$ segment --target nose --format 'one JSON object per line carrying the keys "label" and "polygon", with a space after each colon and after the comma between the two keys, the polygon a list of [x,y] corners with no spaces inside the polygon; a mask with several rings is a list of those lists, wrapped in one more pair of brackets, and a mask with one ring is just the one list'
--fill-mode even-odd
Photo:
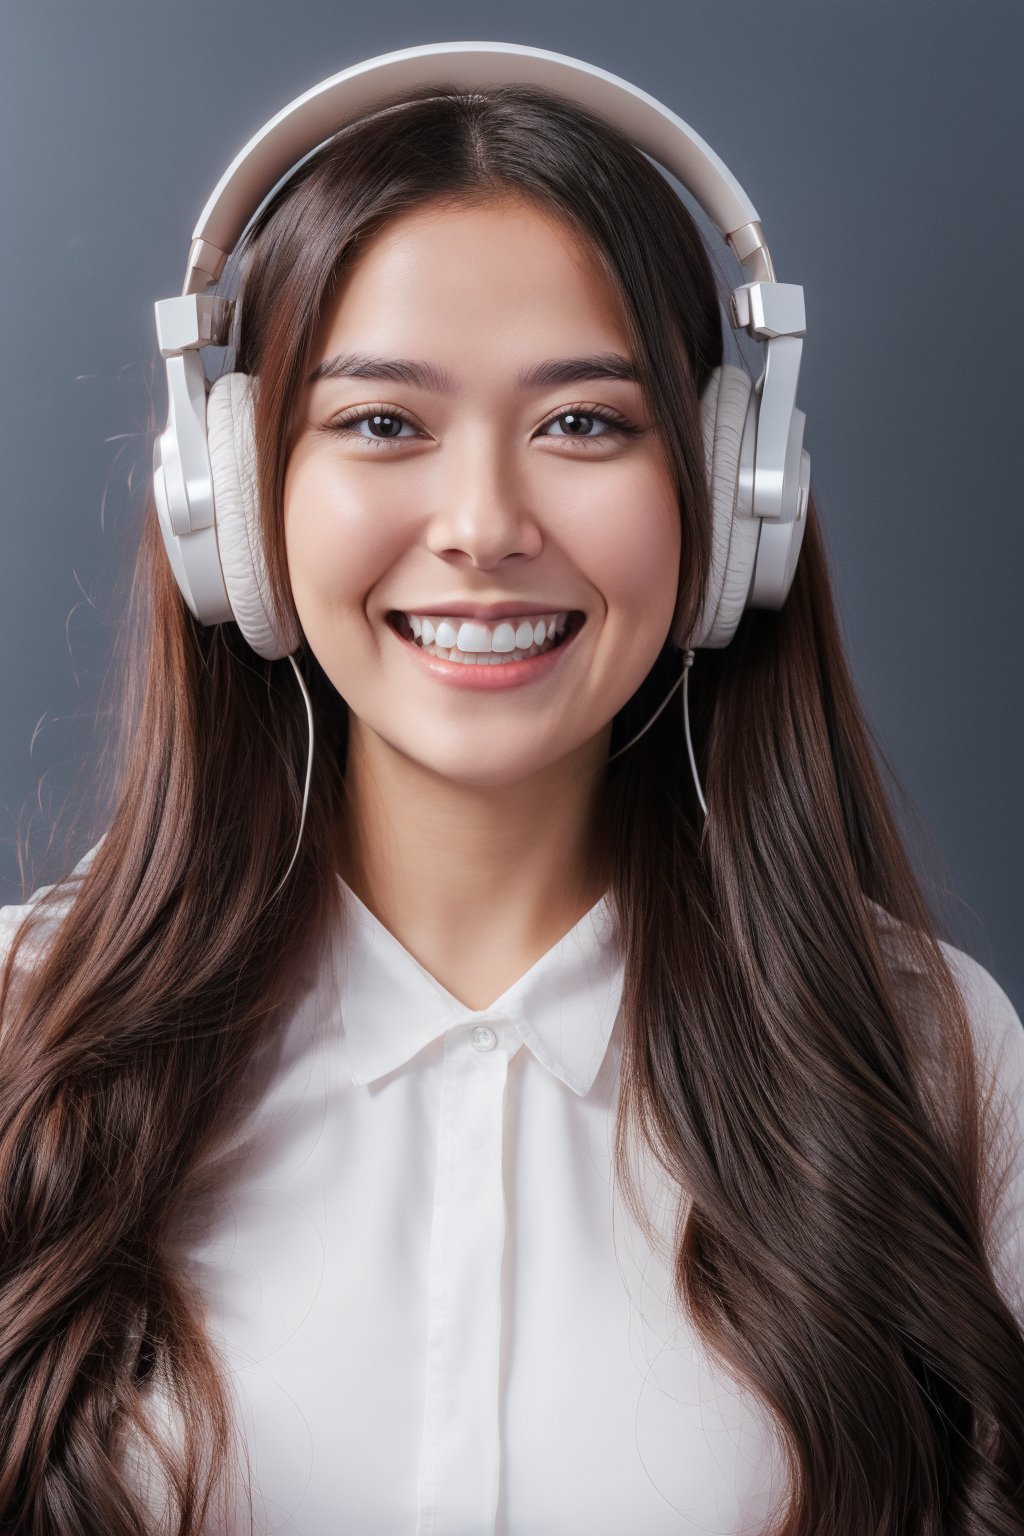
{"label": "nose", "polygon": [[429,519],[427,544],[441,558],[464,555],[475,568],[490,569],[511,555],[535,557],[543,546],[542,528],[511,450],[501,444],[495,435],[482,431],[478,434],[469,433],[459,445],[452,443],[444,455],[445,465],[430,489],[436,505]]}

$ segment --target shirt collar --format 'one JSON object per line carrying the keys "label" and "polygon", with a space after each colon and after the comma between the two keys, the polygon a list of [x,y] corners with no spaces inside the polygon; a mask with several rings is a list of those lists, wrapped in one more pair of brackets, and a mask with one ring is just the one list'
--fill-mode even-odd
{"label": "shirt collar", "polygon": [[603,1059],[620,1006],[623,983],[623,965],[617,920],[607,892],[558,942],[486,1009],[472,1010],[455,998],[418,962],[362,902],[338,874],[342,917],[333,951],[339,1005],[353,1082],[361,1087],[407,1063],[417,1052],[451,1028],[500,1014],[512,1021],[537,1060],[581,1097],[589,1091]]}

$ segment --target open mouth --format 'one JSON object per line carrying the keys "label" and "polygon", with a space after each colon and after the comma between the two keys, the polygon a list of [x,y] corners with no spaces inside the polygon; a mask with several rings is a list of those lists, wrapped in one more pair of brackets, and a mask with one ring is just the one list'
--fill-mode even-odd
{"label": "open mouth", "polygon": [[[542,644],[532,646],[524,651],[514,650],[507,652],[483,653],[483,660],[477,660],[476,665],[502,666],[521,659],[529,659],[560,648],[580,629],[585,621],[585,615],[581,610],[570,611],[564,629],[552,639],[546,638]],[[399,636],[426,654],[446,658],[454,652],[454,647],[438,647],[435,643],[424,647],[420,638],[416,637],[406,615],[398,611],[390,611],[387,616],[387,622]],[[492,661],[491,656],[502,659]]]}

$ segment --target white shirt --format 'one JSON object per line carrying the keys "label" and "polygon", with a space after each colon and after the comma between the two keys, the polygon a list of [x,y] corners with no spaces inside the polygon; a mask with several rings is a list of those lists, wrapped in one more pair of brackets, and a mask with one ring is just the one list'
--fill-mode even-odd
{"label": "white shirt", "polygon": [[[214,1171],[215,1194],[181,1231],[179,1257],[203,1291],[210,1336],[221,1351],[238,1431],[250,1459],[256,1531],[285,1536],[484,1536],[736,1535],[760,1531],[786,1494],[783,1461],[773,1425],[752,1395],[713,1364],[671,1295],[671,1241],[679,1193],[649,1161],[641,1175],[662,1251],[653,1250],[611,1182],[612,1140],[621,1048],[622,959],[611,908],[605,897],[489,1008],[473,1012],[446,992],[339,878],[345,920],[254,1078],[251,1114]],[[1006,995],[979,964],[946,946],[1013,1117],[1015,1173],[1000,1239],[1000,1280],[1024,1319],[1024,1030]]]}

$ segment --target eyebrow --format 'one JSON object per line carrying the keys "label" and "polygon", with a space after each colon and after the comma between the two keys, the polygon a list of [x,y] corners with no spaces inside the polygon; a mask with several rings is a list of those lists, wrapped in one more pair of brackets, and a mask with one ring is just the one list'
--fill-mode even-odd
{"label": "eyebrow", "polygon": [[[450,373],[430,363],[398,358],[387,358],[359,353],[345,353],[322,361],[308,377],[307,383],[312,384],[320,380],[347,378],[383,379],[431,390],[437,393],[455,393],[455,385]],[[550,359],[536,364],[520,373],[517,380],[518,389],[524,390],[547,386],[577,383],[595,379],[608,379],[639,383],[638,371],[629,359],[617,353],[608,352],[572,358]]]}

